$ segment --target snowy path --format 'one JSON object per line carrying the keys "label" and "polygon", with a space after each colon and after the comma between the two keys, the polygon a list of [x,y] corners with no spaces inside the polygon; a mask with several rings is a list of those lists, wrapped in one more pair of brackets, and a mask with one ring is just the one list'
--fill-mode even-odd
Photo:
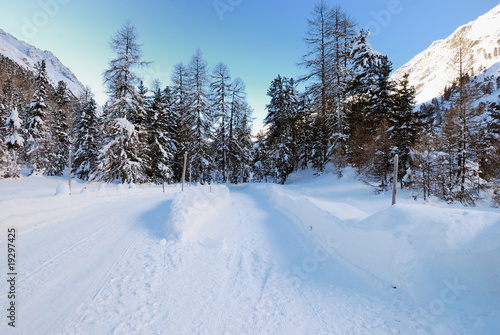
{"label": "snowy path", "polygon": [[[356,221],[361,228],[365,218],[379,211],[375,206],[352,206],[353,201],[343,201],[332,193],[309,193],[307,188],[300,185],[286,188],[270,185],[232,188],[228,200],[199,211],[195,218],[186,222],[182,237],[164,240],[175,189],[168,189],[166,195],[158,188],[93,192],[67,197],[22,192],[0,199],[0,221],[3,227],[18,222],[20,234],[17,241],[19,246],[18,321],[17,333],[58,334],[401,334],[458,333],[474,326],[473,313],[483,313],[485,322],[495,323],[496,314],[474,309],[456,310],[460,305],[448,305],[438,317],[432,315],[422,322],[422,309],[409,294],[413,286],[397,291],[383,276],[392,276],[390,269],[379,269],[378,263],[370,268],[370,244],[358,245],[365,237],[385,238],[381,233],[363,228],[360,233],[349,226]],[[424,292],[424,306],[442,291],[442,280],[436,275],[437,291]],[[0,334],[13,334],[3,321],[0,325]],[[0,249],[6,249],[5,240],[0,240]],[[403,206],[395,210],[404,214],[407,209]],[[487,215],[498,221],[498,214],[491,213]],[[327,236],[324,227],[328,227],[333,237]],[[5,273],[0,273],[0,280],[5,281]],[[460,275],[460,282],[467,279],[466,275]],[[421,327],[427,322],[433,322],[429,327]],[[352,195],[361,203],[362,197]]]}

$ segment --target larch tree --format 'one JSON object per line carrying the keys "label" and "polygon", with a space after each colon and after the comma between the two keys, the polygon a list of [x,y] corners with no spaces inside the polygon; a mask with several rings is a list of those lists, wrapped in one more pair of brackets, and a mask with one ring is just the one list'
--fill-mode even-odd
{"label": "larch tree", "polygon": [[109,97],[109,101],[104,111],[105,115],[105,136],[104,145],[99,156],[99,164],[96,171],[91,178],[108,182],[117,181],[123,183],[131,183],[142,182],[146,180],[141,149],[145,146],[146,138],[142,121],[144,119],[145,113],[142,99],[135,88],[139,81],[138,76],[133,72],[134,68],[148,66],[148,62],[142,60],[141,46],[138,42],[136,28],[128,21],[118,31],[110,43],[110,47],[116,54],[116,58],[111,61],[108,69],[104,72],[103,76]]}
{"label": "larch tree", "polygon": [[190,103],[188,87],[188,76],[187,67],[182,63],[175,64],[171,79],[172,85],[170,90],[171,98],[171,110],[177,120],[175,127],[175,133],[176,151],[174,156],[173,173],[173,179],[178,182],[181,181],[183,165],[183,156],[190,146],[190,140],[192,124],[192,120],[190,117]]}
{"label": "larch tree", "polygon": [[188,137],[187,150],[190,164],[192,165],[193,176],[194,180],[197,180],[202,183],[210,180],[210,171],[213,163],[209,148],[209,142],[212,137],[211,129],[213,120],[210,108],[208,67],[207,63],[203,58],[202,51],[198,48],[192,57],[187,69],[187,79],[189,99],[189,106],[187,118],[184,120],[189,126],[190,135]]}
{"label": "larch tree", "polygon": [[212,111],[214,118],[215,129],[213,147],[215,167],[219,176],[218,181],[227,181],[229,177],[230,156],[232,137],[232,121],[230,115],[232,116],[233,109],[231,105],[231,79],[229,71],[227,67],[224,63],[218,63],[214,68],[211,77],[210,90],[211,88]]}

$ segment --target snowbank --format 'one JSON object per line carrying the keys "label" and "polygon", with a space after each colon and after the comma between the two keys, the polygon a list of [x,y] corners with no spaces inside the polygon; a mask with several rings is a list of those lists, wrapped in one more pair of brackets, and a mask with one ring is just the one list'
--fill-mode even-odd
{"label": "snowbank", "polygon": [[171,211],[167,226],[167,238],[176,240],[181,239],[195,229],[200,220],[215,213],[228,204],[230,192],[227,186],[223,185],[203,185],[205,186],[186,187],[184,192],[179,192],[175,194],[171,206]]}
{"label": "snowbank", "polygon": [[[292,193],[289,189],[273,185],[257,186],[261,193],[267,194],[272,205],[288,216],[303,232],[306,237],[327,251],[332,259],[358,273],[358,276],[373,284],[383,292],[396,291],[408,297],[424,310],[438,311],[424,320],[422,324],[427,322],[447,308],[451,308],[458,300],[473,311],[480,300],[482,309],[486,308],[490,313],[480,312],[484,315],[477,322],[486,325],[500,313],[493,312],[499,308],[500,266],[500,212],[482,209],[466,209],[404,203],[394,206],[386,206],[373,214],[363,218],[355,213],[351,216],[342,211],[336,213],[326,210],[325,201],[307,195],[307,191],[296,188]],[[342,220],[346,216],[350,220]]]}

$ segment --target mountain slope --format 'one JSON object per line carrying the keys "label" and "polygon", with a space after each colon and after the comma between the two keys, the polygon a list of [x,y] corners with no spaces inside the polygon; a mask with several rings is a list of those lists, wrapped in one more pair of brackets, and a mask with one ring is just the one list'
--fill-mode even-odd
{"label": "mountain slope", "polygon": [[43,51],[20,40],[0,29],[0,53],[14,61],[24,68],[35,73],[35,64],[42,60],[46,60],[48,79],[53,86],[56,86],[59,81],[62,80],[67,84],[68,88],[75,96],[79,96],[84,89],[83,85],[69,69],[61,63],[59,59],[49,51]]}
{"label": "mountain slope", "polygon": [[[476,42],[476,44],[473,48],[474,66],[473,75],[485,78],[489,76],[500,77],[500,4],[486,14],[481,16],[476,20],[460,27],[451,35],[447,39],[436,41],[426,50],[414,57],[411,61],[404,65],[393,74],[393,79],[401,78],[405,73],[409,73],[410,84],[414,86],[417,90],[417,104],[424,103],[442,95],[445,87],[450,85],[458,76],[458,71],[451,62],[453,56],[456,52],[453,48],[453,44],[460,32],[463,32],[466,38]],[[498,92],[494,92],[494,96],[498,95]]]}

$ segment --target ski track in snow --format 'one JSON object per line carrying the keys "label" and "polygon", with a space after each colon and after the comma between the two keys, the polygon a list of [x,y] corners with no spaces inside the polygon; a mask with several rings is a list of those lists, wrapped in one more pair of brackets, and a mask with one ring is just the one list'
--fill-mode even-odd
{"label": "ski track in snow", "polygon": [[[341,226],[358,222],[375,213],[378,205],[360,206],[352,201],[341,201],[331,194],[312,192],[300,185],[286,188],[271,185],[233,187],[228,201],[217,204],[215,210],[201,211],[201,215],[185,223],[185,232],[180,239],[164,240],[175,188],[168,189],[166,194],[157,188],[76,195],[72,198],[21,192],[0,200],[2,227],[20,221],[18,243],[19,263],[17,333],[34,334],[405,334],[430,334],[437,330],[444,334],[463,333],[463,326],[473,328],[474,318],[458,313],[445,313],[433,321],[433,328],[426,328],[419,322],[421,306],[412,304],[409,295],[391,288],[387,283],[342,254],[340,248],[351,247],[348,241],[336,241],[326,246],[320,229],[322,220],[336,222]],[[13,334],[3,321],[0,325],[0,334]],[[0,280],[6,282],[5,273],[1,273]],[[294,205],[308,206],[291,210]],[[7,248],[3,238],[0,248]],[[446,306],[451,312],[455,306]]]}

